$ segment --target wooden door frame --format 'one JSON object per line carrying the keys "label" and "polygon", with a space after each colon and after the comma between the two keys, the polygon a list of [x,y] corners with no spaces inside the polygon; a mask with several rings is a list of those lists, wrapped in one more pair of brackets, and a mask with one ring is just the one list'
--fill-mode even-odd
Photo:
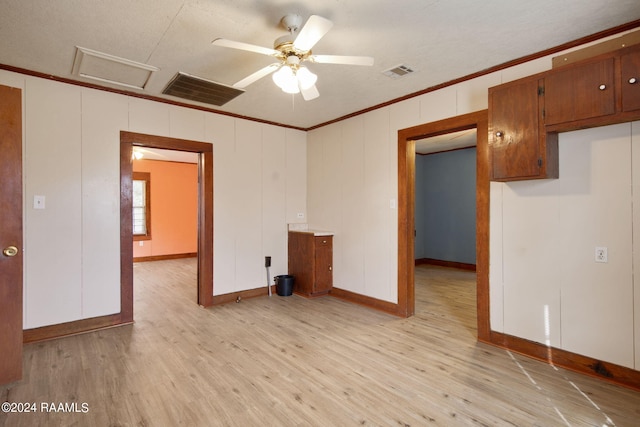
{"label": "wooden door frame", "polygon": [[197,304],[206,307],[213,305],[213,145],[210,143],[122,131],[120,135],[120,168],[121,190],[120,202],[121,234],[121,308],[126,317],[133,321],[133,258],[132,207],[132,182],[133,164],[132,155],[134,146],[191,152],[200,154],[198,162],[198,266]]}
{"label": "wooden door frame", "polygon": [[489,158],[488,135],[488,110],[484,110],[403,129],[398,131],[398,309],[398,314],[408,318],[415,313],[415,287],[414,278],[415,262],[414,258],[415,200],[415,141],[421,139],[453,132],[477,128],[476,189],[476,237],[477,315],[478,340],[488,342],[490,337],[489,274]]}
{"label": "wooden door frame", "polygon": [[198,304],[206,307],[213,305],[213,145],[208,143],[122,131],[120,131],[120,229],[121,245],[120,312],[113,314],[24,330],[23,335],[23,342],[28,343],[77,334],[110,327],[133,323],[133,251],[131,186],[132,188],[132,152],[134,146],[140,146],[199,153],[198,169],[199,173],[198,192]]}

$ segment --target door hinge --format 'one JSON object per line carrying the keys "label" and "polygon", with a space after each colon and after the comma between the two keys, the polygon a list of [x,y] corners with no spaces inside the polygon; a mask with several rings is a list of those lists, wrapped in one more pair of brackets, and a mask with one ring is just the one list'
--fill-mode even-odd
{"label": "door hinge", "polygon": [[539,96],[544,95],[545,91],[544,87],[540,86],[542,87],[538,87],[538,94]]}
{"label": "door hinge", "polygon": [[543,164],[543,162],[542,158],[539,158],[538,161],[538,167],[540,167],[541,168]]}

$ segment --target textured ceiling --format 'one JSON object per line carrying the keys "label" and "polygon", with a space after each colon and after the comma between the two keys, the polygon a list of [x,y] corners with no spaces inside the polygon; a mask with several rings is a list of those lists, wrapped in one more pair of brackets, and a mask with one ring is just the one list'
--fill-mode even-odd
{"label": "textured ceiling", "polygon": [[[213,109],[302,128],[307,128],[476,72],[640,19],[640,3],[636,0],[539,0],[535,2],[514,0],[406,0],[397,2],[364,0],[269,0],[1,0],[0,5],[0,64],[92,83],[98,82],[71,75],[77,46],[157,67],[144,89],[128,89],[106,83],[100,85],[180,101],[162,94],[164,87],[178,71],[230,85],[274,61],[270,57],[211,45],[213,38],[224,38],[269,47],[277,37],[287,33],[278,23],[286,13],[299,13],[305,21],[311,13],[333,20],[334,28],[312,49],[315,54],[362,55],[375,57],[374,67],[310,64],[309,68],[318,75],[319,98],[305,102],[300,95],[287,95],[280,91],[268,76],[245,88],[246,92],[224,105]],[[392,80],[381,72],[403,63],[416,71],[402,78]]]}

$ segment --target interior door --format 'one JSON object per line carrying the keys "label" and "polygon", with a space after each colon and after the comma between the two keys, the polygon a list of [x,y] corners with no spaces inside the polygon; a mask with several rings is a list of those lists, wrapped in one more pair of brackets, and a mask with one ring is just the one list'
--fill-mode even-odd
{"label": "interior door", "polygon": [[21,90],[0,85],[0,252],[0,313],[0,342],[2,346],[2,355],[0,359],[0,384],[11,383],[22,378],[23,317],[22,312],[23,301],[22,206],[22,125]]}

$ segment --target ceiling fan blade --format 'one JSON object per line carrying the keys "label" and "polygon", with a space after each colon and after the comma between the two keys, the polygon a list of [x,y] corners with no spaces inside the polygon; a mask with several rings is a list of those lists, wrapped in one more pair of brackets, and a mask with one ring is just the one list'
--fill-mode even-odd
{"label": "ceiling fan blade", "polygon": [[238,88],[244,88],[249,85],[262,78],[277,70],[281,65],[280,63],[273,63],[257,71],[234,84],[233,83],[233,87]]}
{"label": "ceiling fan blade", "polygon": [[351,56],[329,55],[312,55],[308,58],[313,62],[320,63],[334,64],[355,65],[372,66],[374,62],[374,58],[370,57],[362,56]]}
{"label": "ceiling fan blade", "polygon": [[312,85],[312,86],[306,89],[301,89],[301,93],[303,97],[304,100],[307,101],[317,98],[319,95],[319,93],[315,85]]}
{"label": "ceiling fan blade", "polygon": [[330,30],[333,24],[330,20],[316,15],[311,15],[303,27],[300,31],[293,44],[295,48],[301,51],[308,51]]}
{"label": "ceiling fan blade", "polygon": [[251,44],[219,38],[212,41],[212,44],[218,46],[231,48],[243,50],[262,54],[272,56],[276,56],[281,53],[271,48],[267,48]]}

